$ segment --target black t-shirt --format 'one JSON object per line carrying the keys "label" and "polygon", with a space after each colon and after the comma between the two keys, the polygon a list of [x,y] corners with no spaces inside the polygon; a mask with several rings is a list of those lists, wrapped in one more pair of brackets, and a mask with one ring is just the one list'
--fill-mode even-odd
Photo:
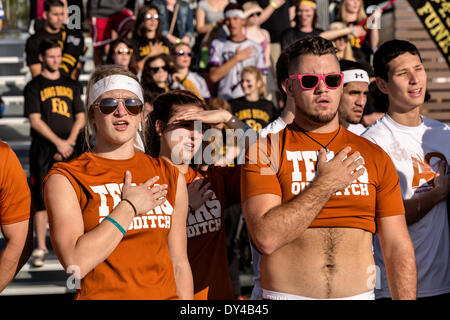
{"label": "black t-shirt", "polygon": [[312,32],[306,33],[301,31],[296,27],[290,29],[283,33],[283,34],[281,38],[281,50],[283,50],[289,46],[291,44],[300,39],[310,36],[319,36],[323,31],[324,30],[318,28],[314,28]]}
{"label": "black t-shirt", "polygon": [[62,49],[64,44],[63,41],[63,28],[57,33],[50,33],[45,30],[45,28],[40,29],[33,35],[27,39],[25,50],[26,52],[26,62],[28,66],[40,63],[39,56],[39,45],[43,39],[48,39],[58,43]]}
{"label": "black t-shirt", "polygon": [[263,128],[273,121],[278,117],[279,113],[278,109],[275,107],[271,101],[265,99],[261,99],[255,102],[249,101],[244,98],[246,97],[241,97],[228,101],[232,109],[232,113],[240,120],[246,123],[253,129],[258,132]]}
{"label": "black t-shirt", "polygon": [[[134,56],[136,61],[139,61],[146,57],[150,53],[151,49],[150,50],[149,42],[153,44],[157,42],[156,39],[137,38],[137,39],[133,38],[131,41]],[[158,41],[162,42],[164,53],[169,54],[170,54],[171,44],[165,37],[163,37]]]}
{"label": "black t-shirt", "polygon": [[[76,114],[84,111],[84,106],[81,100],[81,85],[77,82],[69,78],[62,75],[58,80],[51,80],[39,74],[29,82],[24,89],[24,99],[25,97],[24,114],[27,118],[31,113],[40,113],[42,119],[56,135],[63,139],[67,139],[74,123]],[[31,128],[31,136],[35,139],[45,139],[38,132]]]}
{"label": "black t-shirt", "polygon": [[[261,27],[269,31],[272,43],[276,43],[280,41],[283,32],[290,28],[291,28],[290,21],[289,12],[289,8],[296,5],[294,0],[287,0],[284,4],[274,11],[267,21],[262,24]],[[270,0],[257,0],[258,4],[263,8],[267,7],[270,3]],[[240,2],[245,2],[244,0]]]}
{"label": "black t-shirt", "polygon": [[28,66],[40,63],[39,56],[39,45],[43,39],[48,39],[57,42],[62,49],[63,52],[62,63],[59,70],[65,75],[70,74],[77,64],[81,55],[83,54],[85,49],[84,44],[84,38],[81,29],[69,29],[64,25],[58,33],[48,33],[45,28],[40,29],[33,35],[27,39],[25,50],[26,54],[26,62]]}

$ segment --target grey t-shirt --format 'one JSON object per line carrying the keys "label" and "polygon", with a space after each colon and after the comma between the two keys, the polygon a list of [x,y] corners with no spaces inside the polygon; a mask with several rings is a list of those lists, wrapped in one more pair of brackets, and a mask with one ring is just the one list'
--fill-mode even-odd
{"label": "grey t-shirt", "polygon": [[208,0],[201,0],[198,4],[198,9],[204,10],[205,14],[205,24],[214,24],[224,19],[224,15],[223,11],[213,11],[210,7],[207,1]]}

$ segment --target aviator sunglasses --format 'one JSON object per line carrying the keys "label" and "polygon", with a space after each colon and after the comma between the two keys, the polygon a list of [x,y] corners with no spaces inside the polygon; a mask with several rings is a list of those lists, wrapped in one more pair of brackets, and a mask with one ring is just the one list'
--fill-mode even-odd
{"label": "aviator sunglasses", "polygon": [[117,49],[113,52],[115,52],[115,54],[122,55],[122,54],[131,55],[133,52],[133,50],[129,48],[125,48],[123,49]]}
{"label": "aviator sunglasses", "polygon": [[302,88],[306,90],[311,90],[316,88],[321,80],[324,82],[325,86],[329,89],[335,89],[339,88],[342,84],[343,80],[343,73],[334,73],[330,74],[323,75],[309,74],[295,74],[288,77],[291,79],[298,79]]}
{"label": "aviator sunglasses", "polygon": [[119,101],[123,102],[125,107],[130,114],[134,115],[138,115],[142,111],[143,105],[139,99],[129,98],[124,99],[120,98],[105,98],[94,104],[94,106],[98,106],[98,109],[104,114],[110,114],[116,111],[119,105]]}

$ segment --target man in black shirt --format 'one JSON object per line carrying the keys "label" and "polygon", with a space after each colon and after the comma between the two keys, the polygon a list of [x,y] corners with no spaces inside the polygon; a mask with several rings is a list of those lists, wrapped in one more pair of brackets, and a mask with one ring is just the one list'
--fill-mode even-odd
{"label": "man in black shirt", "polygon": [[30,151],[30,178],[32,202],[32,208],[35,213],[34,218],[37,241],[37,249],[33,251],[33,258],[32,263],[36,266],[43,266],[47,250],[45,240],[46,236],[47,214],[43,198],[42,181],[54,162],[68,160],[77,155],[80,145],[77,141],[80,131],[85,125],[84,107],[81,98],[81,84],[61,74],[60,67],[62,56],[62,50],[57,43],[43,38],[39,47],[39,57],[42,63],[42,72],[28,83],[24,89],[25,107],[25,116],[29,118],[31,130],[32,141]]}
{"label": "man in black shirt", "polygon": [[38,30],[35,34],[28,38],[25,49],[26,53],[26,61],[33,78],[41,73],[42,67],[39,58],[39,46],[42,40],[45,39],[56,41],[63,50],[62,61],[60,68],[61,73],[69,76],[73,79],[77,79],[81,68],[80,58],[85,51],[84,44],[84,40],[81,29],[68,28],[64,23],[65,13],[65,5],[59,0],[46,0],[44,4],[44,12],[43,17],[45,20],[45,24],[44,28]]}

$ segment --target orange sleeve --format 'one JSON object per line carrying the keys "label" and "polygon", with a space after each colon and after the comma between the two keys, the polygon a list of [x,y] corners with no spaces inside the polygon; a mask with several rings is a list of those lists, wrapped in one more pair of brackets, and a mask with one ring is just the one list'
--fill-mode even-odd
{"label": "orange sleeve", "polygon": [[392,161],[385,151],[380,148],[379,154],[382,156],[377,163],[379,166],[377,167],[378,179],[376,198],[376,217],[384,217],[398,215],[404,215],[405,213],[398,174]]}
{"label": "orange sleeve", "polygon": [[273,194],[282,196],[281,186],[278,180],[277,173],[279,169],[279,152],[271,152],[272,144],[270,140],[271,136],[270,134],[267,139],[263,138],[259,138],[257,142],[250,146],[246,153],[245,163],[241,169],[241,177],[240,181],[241,191],[241,201],[243,202],[253,196],[261,194]]}
{"label": "orange sleeve", "polygon": [[11,224],[23,221],[29,219],[30,217],[31,198],[26,175],[17,157],[12,149],[6,144],[0,141],[0,159],[1,163],[0,174],[0,224]]}

